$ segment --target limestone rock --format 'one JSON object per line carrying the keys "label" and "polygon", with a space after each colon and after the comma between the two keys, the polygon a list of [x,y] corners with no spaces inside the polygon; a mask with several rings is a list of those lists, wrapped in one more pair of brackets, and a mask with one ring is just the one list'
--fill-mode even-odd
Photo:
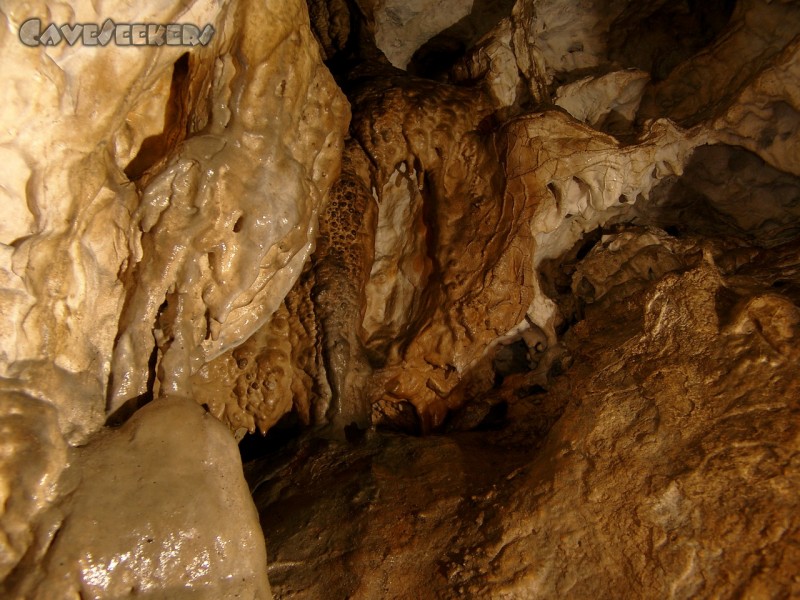
{"label": "limestone rock", "polygon": [[[0,278],[5,319],[1,334],[0,376],[17,376],[12,365],[38,359],[80,379],[95,378],[93,402],[102,404],[109,376],[113,376],[110,409],[147,392],[154,329],[163,358],[164,390],[184,390],[190,373],[224,350],[243,341],[271,316],[295,281],[312,248],[317,209],[338,171],[347,107],[312,43],[304,5],[300,2],[263,4],[218,2],[164,3],[146,15],[153,22],[189,21],[216,27],[210,44],[187,50],[179,46],[105,47],[70,46],[26,47],[9,30],[2,40],[5,57],[3,75],[9,85],[1,119],[5,124],[3,190],[10,217],[3,222]],[[87,1],[71,9],[62,4],[47,13],[54,22],[104,20]],[[106,5],[118,22],[139,22],[144,15]],[[16,9],[6,16],[16,30],[28,13]],[[25,8],[43,13],[43,3]],[[261,163],[258,177],[248,169]]]}
{"label": "limestone rock", "polygon": [[119,430],[107,431],[75,453],[72,477],[79,483],[61,507],[64,516],[40,569],[30,571],[11,592],[12,596],[40,599],[72,598],[78,596],[102,599],[137,597],[158,598],[232,598],[265,599],[272,598],[264,570],[266,557],[263,537],[241,469],[237,446],[226,428],[189,399],[161,399],[140,410]]}
{"label": "limestone rock", "polygon": [[331,390],[330,404],[326,408],[327,418],[339,428],[355,423],[361,427],[368,427],[370,411],[365,397],[364,388],[371,372],[363,342],[365,335],[363,325],[367,304],[367,284],[374,266],[374,243],[378,208],[364,181],[367,159],[360,147],[351,142],[345,150],[342,174],[331,189],[330,200],[320,219],[318,245],[313,257],[315,284],[312,294],[316,319],[319,324],[325,370]]}
{"label": "limestone rock", "polygon": [[[81,401],[102,413],[112,351],[126,290],[118,275],[127,263],[131,217],[140,196],[124,171],[146,139],[165,131],[171,136],[176,123],[167,121],[167,106],[174,69],[185,49],[175,46],[124,48],[111,44],[101,48],[66,44],[32,48],[21,44],[17,30],[30,16],[47,17],[55,23],[103,23],[110,10],[117,22],[133,23],[145,16],[152,22],[166,23],[181,20],[224,28],[230,5],[226,2],[159,3],[145,14],[125,3],[106,4],[101,15],[93,2],[55,3],[36,1],[1,8],[6,26],[0,40],[4,59],[0,68],[5,85],[0,111],[0,155],[5,166],[0,174],[0,199],[6,215],[0,228],[0,304],[4,317],[0,326],[0,377],[20,377],[14,366],[37,362],[59,372],[60,386],[73,374],[80,388],[93,378],[93,391]],[[211,63],[223,36],[217,35],[210,47],[196,49],[197,63]],[[48,374],[42,369],[39,375],[45,388]]]}
{"label": "limestone rock", "polygon": [[733,103],[714,121],[713,126],[722,141],[744,147],[759,155],[768,163],[781,170],[796,175],[800,175],[800,162],[797,151],[800,146],[800,97],[796,83],[800,74],[800,41],[794,40],[762,71],[738,92]]}
{"label": "limestone rock", "polygon": [[[536,209],[530,224],[536,243],[534,265],[538,268],[545,260],[563,255],[579,241],[585,232],[593,230],[627,211],[629,204],[644,201],[661,178],[681,173],[695,147],[703,143],[705,136],[702,131],[683,132],[667,120],[654,122],[635,144],[624,146],[611,137],[571,120],[562,113],[548,112],[512,121],[503,133],[502,142],[506,159],[507,195],[534,196]],[[545,332],[550,343],[555,343],[555,330],[560,320],[557,308],[542,290],[539,278],[534,277],[535,293],[528,311],[530,320]]]}
{"label": "limestone rock", "polygon": [[650,77],[646,72],[635,70],[613,72],[599,77],[591,76],[560,87],[556,90],[555,104],[566,110],[575,118],[600,130],[623,129],[634,121],[647,83]]}
{"label": "limestone rock", "polygon": [[257,429],[264,433],[293,407],[293,393],[294,374],[290,336],[290,317],[285,304],[281,304],[268,323],[259,329],[242,344],[202,366],[192,378],[192,389],[196,390],[193,397],[198,403],[207,407],[210,413],[226,424],[241,437],[244,432],[254,433]]}
{"label": "limestone rock", "polygon": [[[487,73],[501,105],[508,106],[509,92],[497,93],[507,88],[517,75],[525,84],[528,93],[519,96],[519,100],[547,101],[550,96],[550,87],[557,75],[577,71],[583,72],[609,65],[609,32],[611,24],[626,8],[626,0],[599,3],[588,0],[542,0],[536,2],[517,0],[508,18],[503,20],[469,51],[454,75],[457,80],[464,79],[466,74],[472,79]],[[512,67],[512,55],[516,66]]]}
{"label": "limestone rock", "polygon": [[4,390],[0,395],[0,480],[0,582],[6,579],[23,558],[23,568],[31,568],[53,534],[53,517],[47,513],[60,494],[59,478],[67,465],[67,445],[59,430],[57,412],[52,405],[18,392],[8,392]]}
{"label": "limestone rock", "polygon": [[376,45],[385,55],[391,64],[404,70],[416,50],[432,37],[470,14],[474,0],[445,0],[437,2],[426,0],[357,0],[374,25],[374,36]]}
{"label": "limestone rock", "polygon": [[[318,212],[338,172],[349,112],[345,98],[322,63],[303,1],[205,1],[163,2],[145,9],[118,2],[29,2],[0,8],[7,26],[0,37],[4,60],[0,69],[7,84],[0,110],[0,199],[7,214],[0,228],[0,388],[0,413],[8,432],[7,456],[3,456],[2,572],[9,590],[21,590],[41,574],[38,598],[71,597],[80,592],[116,597],[134,590],[175,598],[169,586],[188,581],[209,598],[250,590],[250,598],[265,594],[263,542],[242,480],[235,446],[222,429],[186,412],[198,431],[181,429],[180,416],[152,408],[125,426],[167,447],[168,457],[154,454],[153,448],[128,457],[124,435],[101,429],[110,413],[122,417],[154,396],[174,392],[191,399],[191,378],[200,367],[244,341],[268,322],[300,275],[315,243]],[[214,28],[206,45],[90,46],[79,43],[29,47],[20,42],[19,27],[32,15],[56,24],[95,23],[190,23]],[[205,456],[216,468],[194,473],[204,485],[193,489],[191,480],[171,498],[165,464],[175,474],[190,469],[189,462]],[[92,441],[68,477],[84,468],[84,480],[55,482],[67,464],[66,443],[76,446]],[[142,477],[149,471],[161,478],[142,513],[135,502]],[[72,508],[42,567],[41,563],[58,527],[63,497],[71,492]],[[182,445],[197,432],[207,432],[208,449]],[[269,398],[275,406],[268,419],[292,405],[290,398]],[[172,511],[173,502],[199,504],[197,513]],[[161,527],[151,548],[146,540],[148,523]],[[292,338],[284,331],[279,346],[288,355]],[[275,380],[282,377],[280,364],[264,367]],[[82,536],[96,534],[97,547],[88,548]],[[228,510],[230,516],[222,527],[219,515]],[[137,563],[130,573],[118,563]]]}
{"label": "limestone rock", "polygon": [[481,358],[487,346],[521,322],[530,299],[529,244],[532,204],[525,199],[501,194],[502,171],[491,135],[482,135],[478,128],[490,109],[484,97],[454,87],[420,80],[402,81],[392,78],[365,85],[355,95],[353,133],[375,166],[370,175],[378,203],[377,226],[374,239],[375,259],[366,288],[365,341],[379,366],[370,385],[370,405],[375,405],[376,419],[392,419],[400,406],[414,406],[423,430],[440,425],[449,407],[460,404],[459,395],[452,393],[469,367]]}
{"label": "limestone rock", "polygon": [[519,99],[524,97],[520,88],[523,84],[512,43],[513,34],[511,20],[505,18],[493,31],[478,42],[468,55],[454,65],[450,76],[456,81],[482,80],[495,106],[499,109],[513,106]]}
{"label": "limestone rock", "polygon": [[548,81],[554,74],[592,68],[607,62],[610,25],[626,6],[626,0],[614,0],[600,3],[593,0],[544,0],[537,2],[528,2],[520,0],[515,7],[515,16],[528,27],[518,29],[521,35],[527,35],[532,43],[526,44],[534,47],[546,66]]}
{"label": "limestone rock", "polygon": [[[611,0],[412,0],[167,0],[145,8],[118,1],[36,1],[3,5],[0,200],[6,212],[0,232],[0,593],[10,598],[269,598],[268,571],[279,597],[327,598],[798,597],[798,336],[800,332],[799,8],[790,0]],[[18,28],[33,14],[57,23],[102,22],[110,13],[117,22],[189,22],[214,27],[206,45],[137,47],[21,44]],[[271,452],[245,467],[262,521],[253,510],[234,439],[243,454]],[[268,565],[260,524],[268,535],[272,560]]]}
{"label": "limestone rock", "polygon": [[681,176],[669,176],[654,188],[647,203],[636,203],[633,209],[635,222],[669,228],[678,232],[691,232],[713,237],[726,236],[749,239],[763,246],[775,246],[790,241],[797,233],[797,220],[800,215],[800,178],[777,170],[752,153],[741,148],[721,145],[699,147],[691,156]]}
{"label": "limestone rock", "polygon": [[312,249],[318,209],[339,168],[348,107],[329,74],[321,65],[317,46],[313,42],[303,4],[276,2],[243,4],[235,24],[240,46],[249,58],[242,64],[235,49],[217,61],[212,96],[215,100],[206,128],[187,139],[163,165],[163,170],[148,181],[129,236],[132,256],[128,272],[137,274],[120,321],[120,334],[115,347],[112,408],[147,391],[147,357],[152,353],[153,329],[161,356],[158,374],[161,389],[168,393],[189,393],[190,378],[202,365],[246,339],[272,316],[298,277]]}
{"label": "limestone rock", "polygon": [[[646,117],[666,116],[676,121],[691,124],[711,117],[720,104],[724,107],[751,78],[767,66],[794,38],[800,25],[800,9],[791,2],[769,2],[761,0],[743,0],[737,4],[728,26],[713,44],[681,64],[671,72],[667,78],[653,85],[647,92],[642,104],[642,114]],[[763,31],[770,31],[770,36],[759,35]]]}
{"label": "limestone rock", "polygon": [[[500,418],[470,432],[423,438],[398,438],[396,434],[376,433],[353,445],[302,439],[288,454],[271,456],[269,474],[254,464],[250,475],[274,555],[271,577],[277,598],[326,597],[331,593],[355,598],[466,597],[573,598],[732,595],[742,590],[755,597],[791,597],[800,592],[796,575],[798,516],[798,403],[797,340],[800,333],[800,298],[773,292],[769,277],[742,277],[749,270],[743,264],[724,277],[712,261],[724,262],[724,250],[700,251],[656,231],[640,234],[630,231],[617,247],[611,240],[580,264],[605,265],[609,274],[645,257],[624,248],[661,246],[661,255],[674,261],[662,276],[642,277],[612,304],[587,305],[585,316],[564,339],[571,357],[548,391],[531,384],[529,373],[507,381],[495,402],[506,409]],[[797,244],[767,253],[784,274],[798,272]]]}
{"label": "limestone rock", "polygon": [[338,52],[345,48],[350,34],[350,21],[351,17],[349,8],[345,0],[308,0],[308,6],[312,29],[324,52],[325,58],[330,59]]}

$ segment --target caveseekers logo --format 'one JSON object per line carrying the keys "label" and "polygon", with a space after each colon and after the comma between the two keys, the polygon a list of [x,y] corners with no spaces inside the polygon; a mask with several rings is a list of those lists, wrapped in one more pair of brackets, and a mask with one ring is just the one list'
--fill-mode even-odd
{"label": "caveseekers logo", "polygon": [[93,23],[56,25],[51,23],[43,29],[41,19],[32,18],[25,21],[19,29],[19,37],[22,43],[30,47],[43,46],[56,46],[64,42],[71,46],[80,43],[85,46],[105,46],[111,42],[118,46],[205,46],[210,42],[215,32],[215,28],[208,23],[203,29],[191,24],[150,24],[146,23],[128,24],[118,24],[109,18],[101,25]]}

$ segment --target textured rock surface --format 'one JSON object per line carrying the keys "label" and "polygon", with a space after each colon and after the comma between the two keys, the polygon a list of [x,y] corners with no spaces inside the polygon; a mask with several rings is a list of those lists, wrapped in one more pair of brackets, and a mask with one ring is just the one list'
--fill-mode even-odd
{"label": "textured rock surface", "polygon": [[[481,91],[399,75],[362,47],[355,70],[340,74],[353,105],[352,134],[360,164],[335,185],[350,192],[336,197],[325,219],[346,243],[327,258],[329,234],[323,235],[309,278],[316,334],[305,351],[318,354],[316,372],[307,373],[317,389],[301,395],[316,415],[340,413],[342,422],[364,422],[363,411],[372,409],[372,420],[425,431],[440,426],[447,414],[492,385],[494,355],[519,340],[543,355],[540,376],[558,353],[558,333],[570,324],[554,299],[553,282],[542,282],[538,270],[555,267],[569,252],[577,252],[586,234],[606,225],[631,220],[658,226],[689,214],[695,195],[710,196],[704,203],[725,222],[740,220],[736,233],[754,236],[766,244],[766,229],[784,241],[794,228],[794,180],[753,164],[751,156],[726,146],[714,151],[704,145],[723,141],[746,146],[779,170],[793,172],[792,134],[797,130],[793,110],[777,108],[792,91],[793,44],[786,45],[794,13],[787,8],[784,37],[768,46],[768,61],[747,67],[761,72],[739,90],[748,99],[711,103],[690,120],[671,114],[672,101],[659,105],[652,100],[687,88],[669,73],[689,69],[724,78],[702,44],[741,44],[741,29],[773,22],[779,9],[752,1],[736,8],[656,5],[638,8],[622,1],[601,12],[590,3],[520,2],[448,75],[456,81],[479,81]],[[644,50],[668,43],[666,23],[683,23],[688,34],[662,59]],[[532,102],[550,98],[582,124],[556,111],[538,111],[507,120]],[[735,197],[759,198],[759,209],[738,210]],[[738,160],[751,173],[737,186],[730,183]],[[346,215],[364,213],[356,236]],[[659,81],[643,70],[619,69],[620,63],[651,68]],[[734,112],[763,115],[732,124]],[[655,28],[651,39],[635,32],[649,22]],[[721,96],[735,89],[738,79],[723,89],[706,90]],[[368,189],[378,205],[374,226]],[[625,35],[609,40],[610,23]],[[769,146],[752,146],[755,138],[769,140]],[[260,430],[268,427],[272,418],[261,418]],[[720,167],[724,153],[737,155]],[[753,184],[770,192],[755,194]],[[725,192],[712,191],[725,181]],[[694,171],[683,179],[687,164]]]}
{"label": "textured rock surface", "polygon": [[669,176],[653,190],[650,202],[635,206],[636,221],[674,228],[678,232],[695,232],[713,236],[732,235],[738,238],[748,238],[762,245],[772,246],[789,241],[797,236],[800,211],[800,178],[780,171],[768,165],[756,155],[736,147],[717,145],[701,147],[693,154],[681,177]]}
{"label": "textured rock surface", "polygon": [[42,539],[46,539],[53,533],[48,530],[58,519],[43,517],[58,497],[58,482],[67,460],[67,445],[59,431],[56,410],[49,404],[21,393],[1,391],[0,397],[0,479],[0,581],[4,580],[22,559],[41,552]]}
{"label": "textured rock surface", "polygon": [[368,413],[362,388],[370,371],[362,345],[364,337],[361,326],[366,306],[365,288],[372,264],[376,206],[357,171],[362,171],[367,157],[351,143],[345,154],[342,174],[331,189],[328,202],[320,217],[317,246],[308,272],[301,278],[269,322],[241,345],[203,366],[193,378],[194,397],[234,430],[265,433],[285,414],[295,408],[304,424],[333,421],[342,426],[357,420],[361,426],[368,426]]}
{"label": "textured rock surface", "polygon": [[266,559],[264,541],[243,475],[237,446],[225,427],[191,400],[161,399],[143,408],[118,430],[105,432],[88,445],[75,452],[69,478],[77,487],[60,507],[64,519],[51,534],[54,539],[39,568],[27,573],[5,591],[13,597],[44,599],[83,597],[102,599],[135,597],[158,598],[271,598],[264,570]]}
{"label": "textured rock surface", "polygon": [[[797,576],[798,513],[800,380],[797,374],[800,296],[775,293],[771,278],[745,275],[755,264],[719,268],[713,263],[731,264],[726,250],[679,241],[662,233],[629,231],[597,245],[582,263],[576,284],[594,272],[610,289],[597,289],[598,303],[587,300],[586,316],[565,339],[569,357],[560,363],[566,370],[546,392],[526,381],[529,375],[514,376],[487,402],[496,408],[483,416],[477,431],[420,439],[375,432],[354,445],[306,440],[284,457],[270,457],[267,477],[254,464],[251,478],[273,557],[270,575],[277,598],[323,598],[331,594],[360,598],[447,597],[683,597],[714,596],[791,597],[800,592]],[[798,249],[796,245],[773,251],[760,260],[779,261],[797,286]],[[636,262],[660,265],[661,273],[647,275],[636,268]]]}
{"label": "textured rock surface", "polygon": [[614,72],[598,77],[588,77],[560,87],[556,90],[555,104],[564,109],[577,119],[599,130],[626,130],[634,120],[640,104],[645,87],[650,78],[648,73],[636,70]]}
{"label": "textured rock surface", "polygon": [[[273,430],[262,448],[254,435],[241,440],[246,456],[300,438],[247,468],[274,560],[268,568],[280,598],[791,597],[800,595],[797,578],[800,284],[799,12],[790,1],[414,0],[206,0],[135,8],[115,1],[64,4],[54,0],[1,5],[4,86],[0,106],[0,199],[6,212],[0,231],[0,593],[11,598],[112,597],[269,597],[265,549],[232,440]],[[191,21],[216,28],[210,44],[202,47],[26,47],[16,38],[19,24],[33,14],[56,22]],[[437,434],[410,438],[396,431]]]}
{"label": "textured rock surface", "polygon": [[[645,201],[651,190],[661,178],[674,174],[680,174],[694,147],[703,142],[703,133],[686,134],[668,121],[655,121],[641,137],[639,143],[625,146],[612,137],[603,135],[566,117],[561,113],[544,113],[511,121],[505,132],[507,193],[536,198],[536,213],[531,224],[537,247],[534,263],[537,267],[545,260],[563,255],[581,239],[584,233],[595,229],[625,211],[630,203]],[[546,333],[550,342],[555,341],[555,330],[559,323],[557,309],[537,285],[537,293],[528,311],[530,319]]]}
{"label": "textured rock surface", "polygon": [[[80,380],[95,378],[94,400],[101,403],[113,370],[112,408],[147,391],[155,332],[165,366],[161,370],[164,389],[186,391],[187,372],[245,339],[270,317],[294,283],[312,247],[318,206],[338,171],[343,133],[347,124],[347,104],[320,61],[303,3],[196,2],[185,6],[168,2],[144,15],[126,7],[103,6],[119,21],[212,23],[217,31],[210,45],[191,50],[173,46],[135,48],[67,46],[29,48],[20,43],[13,28],[3,35],[3,78],[9,82],[3,104],[4,148],[3,202],[10,214],[2,228],[2,289],[5,319],[2,329],[1,375],[17,377],[24,361],[43,361]],[[103,20],[87,1],[73,9],[57,4],[48,14],[55,22]],[[43,2],[8,12],[15,29],[26,15],[45,12]],[[101,84],[112,73],[117,73],[114,87]]]}
{"label": "textured rock surface", "polygon": [[[181,126],[166,119],[174,66],[185,49],[173,46],[151,47],[136,51],[111,45],[101,50],[80,46],[26,47],[17,38],[17,29],[24,20],[34,14],[60,22],[103,22],[90,1],[75,4],[32,2],[3,8],[5,26],[0,40],[3,55],[2,78],[8,83],[3,92],[0,140],[4,167],[0,189],[5,215],[0,231],[0,300],[4,317],[0,326],[0,376],[16,378],[36,360],[45,365],[38,374],[40,389],[48,388],[48,380],[60,378],[55,387],[74,386],[73,397],[89,391],[79,402],[102,414],[111,355],[126,289],[117,276],[127,261],[131,216],[139,200],[136,188],[123,173],[146,139]],[[143,14],[131,6],[121,4],[113,16],[121,22],[134,22],[144,17],[159,23],[182,19],[188,22],[215,23],[221,30],[227,14],[228,3],[192,2],[183,4],[163,3]],[[67,403],[61,413],[77,427],[87,427],[87,418]],[[213,61],[213,47],[197,51],[207,63]],[[94,430],[103,422],[93,422]]]}
{"label": "textured rock surface", "polygon": [[435,35],[453,25],[470,14],[474,0],[442,0],[438,2],[431,2],[427,0],[357,0],[367,17],[373,23],[375,43],[385,55],[391,64],[404,70],[416,50]]}
{"label": "textured rock surface", "polygon": [[[530,199],[502,194],[502,167],[494,148],[492,137],[480,134],[479,124],[488,111],[482,98],[450,86],[413,81],[398,87],[369,86],[355,96],[354,134],[379,168],[373,173],[376,188],[387,194],[379,197],[378,224],[375,241],[376,259],[368,285],[366,328],[372,350],[382,353],[384,363],[372,382],[371,403],[376,405],[377,419],[392,418],[399,405],[408,404],[416,409],[423,431],[438,425],[457,396],[451,396],[466,369],[481,356],[487,345],[516,326],[523,318],[530,296],[530,221],[533,205]],[[413,233],[408,237],[400,232],[410,229]]]}
{"label": "textured rock surface", "polygon": [[[318,209],[337,175],[349,116],[345,99],[322,62],[303,1],[162,2],[142,9],[121,2],[19,2],[1,7],[4,87],[0,126],[0,200],[6,212],[0,229],[0,413],[7,434],[0,466],[3,478],[1,577],[12,571],[9,586],[38,566],[60,522],[57,506],[71,487],[58,478],[68,464],[66,445],[85,445],[123,405],[118,417],[161,393],[192,397],[191,380],[200,367],[261,331],[299,277],[315,242]],[[75,509],[47,560],[66,560],[64,569],[52,562],[38,597],[74,597],[81,584],[93,595],[89,562],[80,575],[77,560],[104,560],[109,572],[138,542],[122,534],[143,535],[146,520],[159,530],[162,555],[149,550],[136,559],[161,565],[134,569],[142,579],[120,572],[103,594],[111,598],[133,589],[172,598],[183,591],[164,590],[183,581],[204,588],[207,598],[224,595],[216,586],[239,574],[251,598],[267,595],[262,584],[265,561],[256,549],[261,538],[246,510],[246,493],[239,489],[232,505],[220,477],[235,478],[240,467],[231,441],[217,469],[183,481],[182,498],[221,494],[187,519],[197,519],[198,532],[230,508],[220,539],[230,546],[235,536],[253,551],[248,559],[231,554],[223,560],[214,545],[214,529],[192,540],[187,523],[168,509],[169,493],[150,497],[147,513],[135,511],[141,473],[158,470],[165,458],[153,452],[139,452],[140,470],[118,476],[127,493],[115,497],[113,446],[94,439],[87,460],[105,473],[85,482],[72,494]],[[68,45],[25,47],[18,38],[19,24],[36,15],[46,23],[174,23],[213,25],[215,32],[208,46],[105,46]],[[263,343],[275,363],[259,365],[259,385],[269,390],[283,375],[281,359],[290,366],[291,336],[285,326]],[[109,546],[86,548],[80,529],[98,526],[100,505],[105,501],[123,505],[100,529],[120,528]],[[251,413],[262,412],[271,424],[292,406],[292,392],[278,398],[271,395]],[[194,579],[187,575],[204,551],[212,564]],[[141,427],[168,439],[169,419],[160,424],[150,421]],[[178,452],[171,464],[175,472],[194,457]],[[231,419],[234,428],[251,426],[247,418]],[[241,352],[254,352],[258,338]]]}
{"label": "textured rock surface", "polygon": [[[613,597],[792,597],[800,593],[796,486],[798,482],[800,292],[798,286],[796,108],[796,7],[778,3],[612,3],[599,10],[595,2],[518,2],[511,13],[439,78],[479,87],[485,98],[456,106],[457,87],[392,76],[351,86],[354,134],[370,161],[357,176],[377,201],[373,267],[367,285],[361,341],[374,371],[368,385],[375,423],[417,431],[437,427],[447,434],[413,439],[384,431],[348,432],[347,443],[309,435],[247,468],[274,557],[269,573],[278,597],[492,598]],[[543,101],[556,104],[566,112],[530,108]],[[776,33],[748,44],[748,38],[775,27]],[[482,237],[484,224],[504,242]],[[504,264],[507,248],[520,251]]]}
{"label": "textured rock surface", "polygon": [[[323,68],[307,20],[303,4],[245,3],[236,26],[247,59],[243,64],[233,51],[217,64],[214,109],[203,132],[186,140],[143,190],[143,199],[130,237],[134,259],[128,264],[136,283],[127,298],[114,355],[113,408],[147,391],[148,364],[154,332],[161,356],[158,378],[164,392],[190,394],[190,375],[208,361],[247,338],[270,318],[299,276],[313,246],[318,206],[338,173],[343,135],[347,122],[347,108],[329,73]],[[185,196],[174,195],[173,189],[186,190]]]}

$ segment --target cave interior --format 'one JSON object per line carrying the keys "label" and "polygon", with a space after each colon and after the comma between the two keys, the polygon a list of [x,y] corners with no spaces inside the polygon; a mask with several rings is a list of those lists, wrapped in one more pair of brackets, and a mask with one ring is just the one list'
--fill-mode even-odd
{"label": "cave interior", "polygon": [[[800,5],[791,0],[168,0],[158,2],[28,0],[3,3],[0,193],[6,212],[0,238],[0,597],[36,600],[112,599],[751,598],[800,598]],[[124,43],[138,23],[212,26],[204,43]],[[69,41],[72,24],[103,24],[111,18],[118,36],[106,45]],[[59,26],[63,41],[23,43],[31,18]]]}

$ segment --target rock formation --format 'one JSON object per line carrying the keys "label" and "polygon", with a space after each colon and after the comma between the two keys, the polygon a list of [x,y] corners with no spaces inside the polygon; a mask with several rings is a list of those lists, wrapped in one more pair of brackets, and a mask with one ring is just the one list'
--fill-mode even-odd
{"label": "rock formation", "polygon": [[11,598],[321,598],[790,597],[799,596],[800,374],[800,8],[786,0],[693,1],[463,0],[199,0],[148,4],[38,1],[1,5],[4,99],[0,120],[0,189],[7,214],[0,227],[0,596]]}

